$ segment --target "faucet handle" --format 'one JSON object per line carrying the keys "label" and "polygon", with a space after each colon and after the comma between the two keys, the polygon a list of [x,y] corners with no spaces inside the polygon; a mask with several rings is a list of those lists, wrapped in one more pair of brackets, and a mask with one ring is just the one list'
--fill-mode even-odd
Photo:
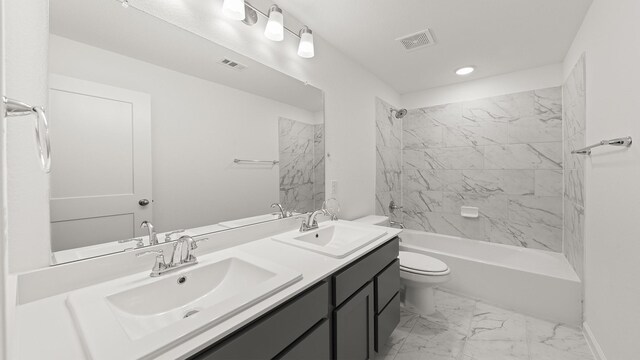
{"label": "faucet handle", "polygon": [[141,252],[136,254],[136,257],[141,257],[143,256],[155,254],[156,256],[156,260],[152,269],[152,271],[151,276],[155,276],[159,275],[160,271],[165,269],[168,267],[164,259],[163,251],[160,249],[156,250],[150,250]]}
{"label": "faucet handle", "polygon": [[194,250],[198,248],[198,243],[210,240],[208,238],[204,238],[202,239],[194,240],[192,241],[190,246],[190,250]]}
{"label": "faucet handle", "polygon": [[177,230],[163,234],[165,235],[165,242],[167,242],[172,241],[171,236],[177,234],[181,233],[185,231],[184,229],[181,229]]}
{"label": "faucet handle", "polygon": [[136,243],[136,247],[144,247],[143,238],[131,238],[129,239],[124,239],[118,240],[118,243],[125,243],[133,241],[137,242]]}
{"label": "faucet handle", "polygon": [[403,206],[400,206],[395,203],[395,201],[391,200],[389,204],[389,210],[393,212],[395,210],[399,210],[403,209]]}
{"label": "faucet handle", "polygon": [[329,198],[324,201],[322,205],[322,209],[326,211],[325,215],[330,216],[330,220],[332,221],[336,221],[338,220],[338,216],[340,212],[340,206],[338,200],[335,198]]}

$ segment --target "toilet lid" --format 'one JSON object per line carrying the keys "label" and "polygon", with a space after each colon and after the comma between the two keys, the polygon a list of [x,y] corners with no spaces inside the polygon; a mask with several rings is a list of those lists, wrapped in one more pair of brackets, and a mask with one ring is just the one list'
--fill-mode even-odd
{"label": "toilet lid", "polygon": [[400,267],[406,269],[410,271],[422,272],[437,273],[444,272],[449,270],[447,265],[443,262],[435,258],[426,255],[413,252],[399,251]]}

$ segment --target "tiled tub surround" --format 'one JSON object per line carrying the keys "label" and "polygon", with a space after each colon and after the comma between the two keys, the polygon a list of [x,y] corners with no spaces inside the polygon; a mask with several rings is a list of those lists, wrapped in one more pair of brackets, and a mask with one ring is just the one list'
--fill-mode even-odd
{"label": "tiled tub surround", "polygon": [[563,198],[564,206],[564,241],[563,252],[578,274],[582,278],[583,274],[585,217],[585,189],[584,182],[585,176],[584,171],[585,155],[571,154],[571,151],[585,146],[586,120],[586,92],[585,69],[585,59],[583,54],[563,85],[564,150],[564,194]]}
{"label": "tiled tub surround", "polygon": [[[402,121],[402,190],[403,220],[406,228],[518,246],[562,252],[562,93],[560,87],[555,87],[477,100],[411,110]],[[395,153],[385,148],[395,149],[397,127],[394,123],[389,130],[389,147],[378,147],[379,165],[381,157],[385,167],[378,170],[378,180],[384,174],[387,181],[395,186],[390,196],[397,196],[396,177],[386,174],[393,174],[397,163]],[[463,218],[460,214],[460,206],[475,206],[479,208],[480,218]],[[379,105],[376,119],[383,141],[385,134],[378,125],[384,122]]]}
{"label": "tiled tub surround", "polygon": [[398,205],[402,204],[401,180],[402,164],[402,120],[398,119],[391,115],[392,106],[380,99],[376,98],[376,215],[382,215],[389,216],[390,220],[395,221],[402,221],[402,213],[400,210],[390,211],[389,204],[391,200],[395,201]]}
{"label": "tiled tub surround", "polygon": [[285,209],[302,213],[307,212],[320,207],[324,199],[324,126],[320,124],[315,125],[284,118],[279,118],[279,164],[280,202]]}
{"label": "tiled tub surround", "polygon": [[400,323],[376,359],[394,360],[415,360],[419,359],[442,360],[593,360],[594,358],[581,331],[561,323],[549,322],[491,306],[479,301],[442,291],[436,291],[436,314],[429,316],[421,316],[402,310]]}

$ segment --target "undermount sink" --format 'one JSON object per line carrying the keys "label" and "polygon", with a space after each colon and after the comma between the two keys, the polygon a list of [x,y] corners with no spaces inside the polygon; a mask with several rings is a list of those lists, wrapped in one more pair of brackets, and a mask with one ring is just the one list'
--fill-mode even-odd
{"label": "undermount sink", "polygon": [[301,274],[285,267],[237,251],[226,255],[216,254],[203,256],[199,264],[183,270],[151,279],[146,271],[144,277],[136,275],[88,288],[72,293],[66,301],[92,359],[136,358],[153,357],[157,352],[172,346],[189,334],[209,328],[285,288],[301,279]]}
{"label": "undermount sink", "polygon": [[302,232],[297,230],[274,236],[273,240],[333,257],[338,258],[343,258],[372,242],[388,234],[383,227],[375,227],[363,225],[356,225],[340,221],[336,222],[332,221],[320,224],[318,229]]}

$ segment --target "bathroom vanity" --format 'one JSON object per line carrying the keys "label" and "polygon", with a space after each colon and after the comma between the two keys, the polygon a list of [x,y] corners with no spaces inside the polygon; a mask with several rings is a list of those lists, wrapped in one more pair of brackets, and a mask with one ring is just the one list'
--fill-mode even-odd
{"label": "bathroom vanity", "polygon": [[[20,338],[28,340],[18,346],[19,358],[85,359],[144,358],[175,359],[372,359],[399,322],[399,268],[398,264],[399,230],[343,221],[323,221],[315,232],[321,240],[323,231],[334,227],[334,235],[342,244],[344,229],[358,230],[360,234],[378,234],[374,240],[342,257],[336,257],[284,243],[274,238],[298,232],[299,218],[257,225],[209,235],[196,250],[199,264],[153,278],[149,276],[154,256],[137,257],[132,253],[124,253],[24,274],[17,278],[20,322],[17,326]],[[215,265],[230,257],[246,264],[220,271],[230,279],[218,286],[209,286],[212,296],[224,299],[226,294],[215,295],[216,289],[223,288],[231,296],[261,287],[261,283],[248,284],[243,278],[228,273],[242,274],[247,264],[275,272],[290,275],[285,284],[245,306],[222,313],[220,309],[233,309],[222,300],[205,303],[198,297],[182,293],[188,289],[178,279],[185,278],[193,284],[207,274],[205,283],[216,281]],[[125,274],[115,276],[104,273],[120,267],[129,267]],[[195,307],[200,310],[183,318],[182,313]],[[158,247],[168,254],[170,244],[162,244]],[[180,314],[167,320],[164,313]],[[38,339],[37,347],[28,339]],[[160,287],[159,296],[151,294]],[[186,296],[187,301],[174,300]],[[249,298],[243,297],[238,304]]]}
{"label": "bathroom vanity", "polygon": [[399,293],[399,268],[398,263],[399,239],[395,237],[347,266],[314,285],[309,289],[239,330],[195,355],[190,359],[255,359],[259,358],[292,359],[364,359],[373,358],[374,352],[380,349],[399,321],[400,312]]}

